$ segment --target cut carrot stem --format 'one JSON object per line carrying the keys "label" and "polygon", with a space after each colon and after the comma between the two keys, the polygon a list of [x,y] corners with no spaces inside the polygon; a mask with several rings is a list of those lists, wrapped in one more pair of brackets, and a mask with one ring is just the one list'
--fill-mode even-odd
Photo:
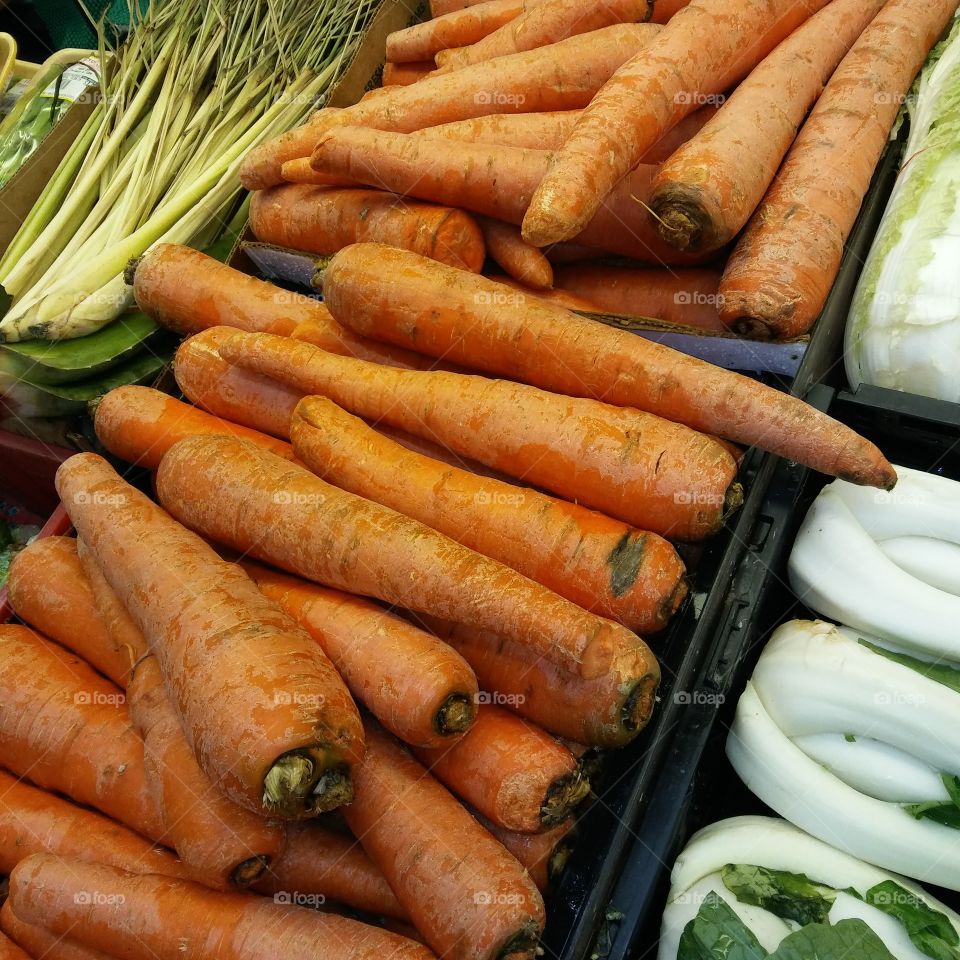
{"label": "cut carrot stem", "polygon": [[373,915],[405,919],[407,915],[382,873],[369,858],[358,841],[323,827],[316,822],[288,824],[288,843],[284,852],[254,885],[256,891],[296,905],[319,904],[331,900]]}
{"label": "cut carrot stem", "polygon": [[405,248],[458,268],[480,273],[484,259],[484,237],[472,216],[458,209],[408,201],[380,190],[332,189],[295,184],[286,184],[254,193],[250,207],[250,225],[258,239],[281,246],[323,255],[331,255],[351,243],[372,241]]}
{"label": "cut carrot stem", "polygon": [[[212,960],[265,960],[270,957],[283,957],[287,960],[314,960],[320,950],[325,960],[434,960],[430,952],[420,945],[383,930],[335,914],[276,904],[272,900],[244,893],[214,891],[187,881],[134,875],[99,864],[89,864],[47,855],[35,855],[20,863],[10,879],[10,901],[18,917],[28,923],[40,923],[57,935],[68,935],[83,945],[134,960],[182,956],[185,945],[203,945],[203,956]],[[82,891],[109,892],[112,896],[77,896]]]}
{"label": "cut carrot stem", "polygon": [[73,537],[45,537],[36,540],[14,555],[10,566],[7,584],[10,602],[17,616],[43,634],[71,650],[120,687],[125,687],[132,666],[129,653],[114,646],[99,615],[92,591],[77,554],[77,540]]}
{"label": "cut carrot stem", "polygon": [[499,827],[481,816],[480,821],[525,868],[541,892],[545,892],[559,879],[565,868],[573,849],[576,824],[573,819],[569,819],[548,830],[537,833],[523,833]]}
{"label": "cut carrot stem", "polygon": [[662,237],[680,250],[715,250],[731,241],[750,219],[774,178],[811,106],[815,103],[845,54],[884,4],[885,0],[833,0],[776,48],[735,91],[718,115],[691,141],[680,148],[662,167],[653,185],[650,204]]}
{"label": "cut carrot stem", "polygon": [[167,449],[182,437],[203,434],[228,434],[253,442],[284,458],[292,459],[294,455],[289,444],[268,435],[214,416],[152,388],[132,385],[116,388],[100,398],[94,416],[95,431],[99,440],[110,453],[128,462],[141,465],[155,471]]}
{"label": "cut carrot stem", "polygon": [[[113,960],[106,954],[81,945],[72,940],[54,935],[42,926],[25,923],[17,918],[10,903],[6,902],[0,912],[0,926],[10,940],[5,937],[0,938],[11,946],[5,949],[17,952],[5,952],[0,948],[0,958],[8,958],[14,960],[33,957],[45,960]],[[20,950],[11,941],[15,941],[24,949]]]}
{"label": "cut carrot stem", "polygon": [[[385,63],[383,68],[382,81],[384,89],[391,86],[408,86],[421,80],[428,76],[436,70],[436,63],[432,60],[409,63]],[[284,171],[284,179],[286,175]]]}
{"label": "cut carrot stem", "polygon": [[553,271],[549,261],[539,249],[526,243],[522,238],[518,227],[485,216],[480,222],[488,253],[498,264],[504,270],[518,281],[533,289],[550,289],[553,285]]}
{"label": "cut carrot stem", "polygon": [[302,461],[317,475],[339,487],[403,513],[485,555],[490,556],[595,613],[621,622],[642,635],[664,627],[686,593],[683,565],[670,543],[653,534],[645,533],[573,503],[495,479],[483,477],[411,451],[377,432],[324,397],[307,397],[298,405],[293,432]]}
{"label": "cut carrot stem", "polygon": [[[425,526],[384,507],[335,488],[301,468],[229,437],[207,437],[182,440],[167,453],[157,474],[157,490],[163,505],[182,521],[205,536],[320,583],[409,608],[497,630],[558,663],[573,674],[602,675],[617,657],[631,658],[639,676],[657,675],[657,664],[641,640],[621,626],[592,615],[493,560],[475,553]],[[271,519],[252,525],[239,520],[251,516]]]}
{"label": "cut carrot stem", "polygon": [[723,321],[734,331],[752,335],[785,338],[807,333],[821,311],[840,268],[844,247],[902,104],[927,55],[958,9],[955,0],[889,0],[850,50],[830,80],[791,149],[773,183],[732,253],[721,284]]}
{"label": "cut carrot stem", "polygon": [[[57,489],[79,534],[96,555],[103,573],[158,657],[169,692],[203,771],[229,798],[251,810],[294,818],[312,815],[350,800],[349,768],[362,756],[362,732],[356,707],[332,665],[309,636],[293,620],[265,599],[241,568],[223,561],[203,540],[182,527],[139,491],[124,482],[100,456],[80,453],[62,464],[57,473]],[[181,440],[171,450],[197,439],[211,444],[226,437],[214,436]],[[232,440],[246,449],[246,441]]]}
{"label": "cut carrot stem", "polygon": [[479,708],[476,721],[468,732],[454,744],[435,748],[415,748],[414,753],[432,774],[456,794],[499,826],[520,832],[536,832],[555,826],[571,817],[576,807],[589,793],[590,786],[573,755],[559,742],[530,723],[503,709],[488,703]]}
{"label": "cut carrot stem", "polygon": [[256,564],[244,563],[244,567],[264,594],[297,620],[323,648],[347,683],[352,693],[393,733],[405,742],[419,746],[442,746],[467,729],[473,721],[478,687],[472,670],[458,654],[432,636],[368,600],[329,589],[269,570]]}
{"label": "cut carrot stem", "polygon": [[[266,334],[238,334],[220,347],[223,357],[258,374],[273,377],[305,392],[322,394],[358,416],[420,434],[505,473],[643,529],[676,539],[701,539],[719,530],[727,511],[740,505],[741,489],[733,482],[737,466],[728,451],[711,439],[681,425],[635,410],[551,393],[523,384],[452,373],[399,371],[325,353],[310,345]],[[522,419],[514,416],[517,409],[526,411]]]}
{"label": "cut carrot stem", "polygon": [[697,107],[721,98],[726,90],[736,85],[775,47],[829,0],[694,0],[672,17],[657,38],[621,67],[591,102],[562,150],[558,152],[532,200],[523,224],[524,238],[540,247],[575,237],[586,226],[614,187],[666,131]]}
{"label": "cut carrot stem", "polygon": [[419,351],[571,396],[590,396],[614,404],[636,407],[745,445],[755,445],[818,470],[860,484],[892,488],[897,474],[875,445],[799,399],[632,334],[580,317],[545,302],[504,303],[504,289],[484,278],[449,269],[424,258],[377,245],[355,245],[336,254],[323,276],[324,294],[332,312],[360,333],[400,345],[415,345]]}
{"label": "cut carrot stem", "polygon": [[621,24],[569,39],[551,46],[476,65],[444,75],[430,77],[409,86],[388,88],[385,92],[340,111],[315,113],[305,124],[251,150],[245,158],[240,172],[241,182],[249,189],[261,189],[281,182],[283,162],[310,155],[321,136],[334,126],[358,125],[407,132],[452,121],[496,113],[521,113],[584,108],[616,70],[655,38],[662,28],[651,24]]}
{"label": "cut carrot stem", "polygon": [[348,823],[373,861],[381,868],[413,922],[439,956],[457,960],[533,960],[544,921],[544,907],[538,889],[517,861],[438,783],[406,751],[381,730],[367,724],[368,754],[356,774],[356,801],[344,812]]}

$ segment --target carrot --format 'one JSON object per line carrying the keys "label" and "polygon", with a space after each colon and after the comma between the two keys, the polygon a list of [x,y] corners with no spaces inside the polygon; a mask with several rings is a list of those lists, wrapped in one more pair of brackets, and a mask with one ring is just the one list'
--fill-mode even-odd
{"label": "carrot", "polygon": [[593,217],[611,191],[657,140],[686,114],[737,84],[776,46],[829,0],[694,0],[671,19],[656,39],[619,69],[588,106],[563,149],[553,157],[550,168],[533,197],[522,227],[526,239],[539,247],[575,237]]}
{"label": "carrot", "polygon": [[35,853],[44,852],[103,863],[133,872],[152,873],[175,877],[187,875],[183,865],[170,853],[116,822],[16,778],[0,769],[0,873],[8,875],[21,860]]}
{"label": "carrot", "polygon": [[11,877],[10,902],[18,917],[28,923],[39,923],[57,935],[68,935],[83,945],[129,960],[201,956],[210,960],[272,960],[281,956],[289,960],[313,960],[319,953],[327,960],[433,960],[431,954],[420,945],[379,929],[333,914],[279,904],[250,894],[212,891],[187,881],[129,874],[110,867],[37,854],[20,863]]}
{"label": "carrot", "polygon": [[409,249],[449,265],[476,272],[482,269],[484,258],[484,237],[473,217],[459,209],[410,202],[378,190],[328,189],[296,184],[287,184],[254,193],[250,208],[250,224],[258,239],[282,246],[329,256],[345,246],[355,242],[374,241]]}
{"label": "carrot", "polygon": [[311,822],[290,824],[288,828],[288,844],[282,856],[272,864],[253,887],[257,892],[272,896],[276,902],[286,902],[296,905],[318,905],[330,899],[370,914],[405,919],[406,914],[382,873],[365,854],[358,841]]}
{"label": "carrot", "polygon": [[327,354],[309,345],[265,334],[239,334],[220,347],[223,357],[258,374],[274,377],[308,393],[320,393],[359,416],[423,435],[517,478],[642,529],[679,539],[703,539],[721,527],[726,510],[737,507],[742,491],[734,482],[735,464],[729,453],[714,441],[683,426],[634,410],[550,393],[528,385],[451,373],[398,371]]}
{"label": "carrot", "polygon": [[[168,689],[203,772],[233,801],[254,811],[301,818],[350,800],[349,768],[362,756],[362,735],[357,711],[334,668],[307,634],[259,593],[252,581],[237,566],[223,562],[204,541],[183,528],[137,490],[122,481],[102,457],[80,453],[63,463],[56,474],[57,489],[79,534],[96,554],[101,570],[158,658]],[[214,444],[221,436],[197,438]],[[175,443],[172,451],[196,438]]]}
{"label": "carrot", "polygon": [[[6,935],[0,933],[0,960],[30,960],[30,955],[22,949],[11,939]],[[3,924],[3,911],[0,909],[0,928]],[[12,910],[7,912],[12,915]]]}
{"label": "carrot", "polygon": [[848,428],[793,397],[652,342],[575,315],[549,304],[529,301],[519,305],[495,303],[502,288],[481,277],[450,269],[408,253],[379,246],[356,245],[339,252],[324,273],[324,294],[331,311],[361,333],[403,346],[415,340],[417,350],[572,396],[591,396],[608,402],[643,409],[742,444],[757,446],[854,483],[890,488],[896,483],[896,473],[877,448]]}
{"label": "carrot", "polygon": [[465,660],[445,645],[401,618],[364,599],[317,586],[246,562],[244,566],[261,591],[305,627],[334,663],[353,693],[391,732],[406,742],[419,746],[442,746],[469,727],[476,714],[477,681]]}
{"label": "carrot", "polygon": [[718,295],[721,271],[709,268],[691,268],[675,271],[595,265],[561,266],[555,273],[557,286],[591,302],[602,312],[656,318],[668,322],[714,332],[723,332],[727,329],[720,320]]}
{"label": "carrot", "polygon": [[109,452],[125,461],[156,470],[163,455],[173,443],[185,436],[201,434],[229,434],[258,444],[279,456],[292,460],[293,454],[289,444],[262,433],[214,416],[152,388],[137,386],[123,386],[112,390],[101,398],[95,409],[94,424],[98,439]]}
{"label": "carrot", "polygon": [[524,833],[503,829],[479,816],[480,821],[492,834],[525,868],[541,892],[546,892],[563,872],[573,850],[576,824],[573,819],[568,819],[548,830],[537,833]]}
{"label": "carrot", "polygon": [[449,960],[533,960],[544,921],[543,902],[535,885],[516,860],[438,783],[404,749],[373,725],[366,725],[368,752],[356,775],[356,801],[344,811],[348,823],[370,857],[384,873],[416,927],[438,954]]}
{"label": "carrot", "polygon": [[14,953],[6,953],[0,950],[0,957],[17,960],[21,957],[33,957],[45,960],[112,960],[107,954],[84,947],[69,939],[55,936],[42,926],[24,923],[16,917],[8,901],[0,911],[0,926],[10,939],[3,938],[9,945],[13,940],[24,949]]}
{"label": "carrot", "polygon": [[654,0],[654,7],[652,21],[659,24],[667,24],[674,15],[689,4],[692,0]]}
{"label": "carrot", "polygon": [[536,290],[547,289],[553,287],[553,272],[550,263],[539,249],[526,244],[523,240],[517,227],[485,216],[479,220],[489,255],[497,262],[499,266],[518,281]]}
{"label": "carrot", "polygon": [[161,820],[145,782],[142,741],[128,721],[122,692],[81,660],[27,628],[12,624],[0,626],[0,753],[5,767],[18,776],[26,776],[40,788],[62,793],[81,804],[92,806],[148,838],[159,841],[163,834]]}
{"label": "carrot", "polygon": [[430,60],[407,63],[384,63],[382,78],[383,87],[398,86],[407,86],[423,79],[435,71],[436,64],[432,59]]}
{"label": "carrot", "polygon": [[[161,503],[178,518],[207,537],[325,585],[384,600],[389,603],[493,629],[553,660],[575,675],[600,676],[620,657],[641,677],[656,678],[658,668],[646,645],[623,627],[590,614],[500,564],[464,548],[426,526],[331,486],[307,471],[230,437],[206,437],[181,440],[166,454],[156,478]],[[241,520],[252,516],[269,518],[252,525]]]}
{"label": "carrot", "polygon": [[487,1],[485,0],[430,0],[429,5],[431,13],[431,17],[435,18],[446,14],[452,11],[464,9]]}
{"label": "carrot", "polygon": [[547,290],[535,290],[520,283],[512,277],[502,274],[487,273],[488,279],[501,285],[507,286],[523,295],[542,299],[568,310],[590,312],[604,312],[600,306],[572,292],[557,287]]}
{"label": "carrot", "polygon": [[432,76],[408,87],[393,87],[383,94],[334,113],[316,113],[305,124],[251,150],[244,159],[239,177],[247,189],[259,189],[280,183],[283,162],[309,155],[322,135],[334,126],[358,125],[406,132],[451,121],[497,113],[521,113],[572,109],[586,106],[615,70],[653,40],[661,28],[651,24],[622,24],[570,39],[551,46],[476,65],[448,75]]}
{"label": "carrot", "polygon": [[[519,225],[532,195],[550,163],[551,155],[548,151],[434,139],[358,127],[343,127],[330,131],[319,139],[311,162],[323,172],[378,186],[398,194],[455,206]],[[576,243],[658,264],[688,265],[706,258],[678,251],[662,240],[642,203],[659,168],[643,164],[628,174],[583,232],[577,236]]]}
{"label": "carrot", "polygon": [[522,14],[524,10],[524,0],[489,0],[474,6],[452,11],[435,18],[389,34],[386,39],[386,59],[390,62],[405,62],[429,60],[441,50],[475,43]]}
{"label": "carrot", "polygon": [[476,721],[467,733],[452,745],[430,748],[414,748],[413,752],[430,772],[456,794],[499,826],[520,832],[537,832],[566,821],[591,788],[570,751],[543,731],[506,710],[488,703],[479,708]]}
{"label": "carrot", "polygon": [[748,221],[763,199],[808,112],[847,52],[886,0],[834,0],[781,44],[741,84],[717,116],[691,141],[680,148],[662,167],[653,185],[650,201],[662,237],[679,249],[715,250],[732,240]]}
{"label": "carrot", "polygon": [[721,284],[723,321],[733,330],[751,335],[787,338],[807,332],[818,317],[839,270],[844,248],[899,109],[928,53],[957,10],[955,0],[890,0],[858,39],[828,83],[774,181],[732,253]]}
{"label": "carrot", "polygon": [[645,533],[574,504],[495,479],[481,477],[410,451],[384,437],[325,398],[316,396],[304,399],[297,407],[292,432],[302,459],[314,473],[341,488],[384,505],[421,522],[472,549],[500,561],[585,608],[621,623],[642,634],[663,628],[685,595],[684,567],[672,546],[656,535]]}
{"label": "carrot", "polygon": [[[653,5],[651,0],[605,0],[601,3],[584,4],[581,0],[547,0],[515,16],[481,38],[461,39],[456,45],[463,48],[444,59],[443,72],[550,45],[579,34],[584,34],[616,24],[646,21],[650,19]],[[454,42],[443,46],[452,47]]]}
{"label": "carrot", "polygon": [[78,558],[76,539],[72,537],[44,537],[36,540],[14,555],[10,565],[7,584],[11,606],[18,617],[58,643],[68,648],[119,686],[125,686],[131,665],[128,655],[122,650],[111,646],[111,641],[99,616],[91,589]]}

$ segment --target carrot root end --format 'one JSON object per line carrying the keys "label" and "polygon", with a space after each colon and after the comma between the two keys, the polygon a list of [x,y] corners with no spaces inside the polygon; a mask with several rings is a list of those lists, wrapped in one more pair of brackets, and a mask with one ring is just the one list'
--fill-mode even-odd
{"label": "carrot root end", "polygon": [[590,791],[590,783],[579,766],[570,775],[559,778],[552,783],[541,807],[540,816],[542,825],[547,828],[559,825],[569,818],[575,809],[586,797]]}
{"label": "carrot root end", "polygon": [[453,694],[444,701],[437,712],[434,719],[434,726],[437,733],[444,736],[450,736],[463,733],[470,727],[476,716],[476,707],[471,698],[461,694]]}
{"label": "carrot root end", "polygon": [[238,864],[231,873],[230,880],[231,885],[242,888],[248,886],[259,878],[265,872],[271,861],[270,857],[266,855],[257,855]]}
{"label": "carrot root end", "polygon": [[540,931],[534,920],[528,920],[523,927],[508,939],[496,955],[496,960],[534,960],[537,954]]}

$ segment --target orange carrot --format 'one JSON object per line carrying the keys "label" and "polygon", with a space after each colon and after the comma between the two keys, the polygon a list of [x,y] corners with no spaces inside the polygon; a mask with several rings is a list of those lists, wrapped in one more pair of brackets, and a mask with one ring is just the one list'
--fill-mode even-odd
{"label": "orange carrot", "polygon": [[[183,439],[166,454],[156,478],[160,501],[177,517],[207,537],[328,586],[380,599],[389,603],[493,629],[546,656],[575,675],[602,676],[617,656],[632,661],[638,676],[656,675],[657,666],[645,644],[623,627],[590,614],[496,562],[467,549],[419,523],[386,508],[332,487],[307,471],[230,437],[204,437]],[[240,520],[252,516],[268,518],[254,525]]]}
{"label": "orange carrot", "polygon": [[536,290],[548,289],[553,286],[553,272],[550,263],[539,249],[526,244],[523,240],[517,227],[485,216],[479,220],[489,255],[497,262],[499,266],[518,281]]}
{"label": "orange carrot", "polygon": [[718,295],[721,271],[708,268],[689,268],[685,270],[662,270],[593,265],[560,266],[555,273],[557,286],[584,298],[596,305],[593,309],[611,313],[655,318],[669,322],[708,331],[723,332],[726,328],[720,320]]}
{"label": "orange carrot", "polygon": [[131,666],[129,656],[122,650],[111,646],[111,640],[100,618],[90,586],[77,555],[77,543],[75,537],[48,537],[37,539],[15,555],[10,566],[7,584],[11,606],[18,617],[58,643],[68,648],[119,686],[125,686]]}
{"label": "orange carrot", "polygon": [[492,281],[502,285],[507,286],[523,295],[540,298],[568,310],[590,312],[605,312],[599,305],[567,290],[557,287],[547,290],[535,290],[520,283],[513,278],[504,274],[487,273],[486,276]]}
{"label": "orange carrot", "polygon": [[539,891],[520,865],[472,816],[403,749],[380,729],[367,725],[367,755],[356,774],[356,801],[345,810],[346,820],[372,860],[381,868],[417,929],[439,955],[454,960],[533,960],[544,921],[544,907]]}
{"label": "orange carrot", "polygon": [[338,253],[324,273],[324,294],[331,311],[361,333],[403,346],[415,339],[417,350],[572,396],[592,396],[611,403],[644,409],[739,443],[758,446],[850,482],[891,488],[896,481],[895,471],[873,444],[800,400],[645,339],[575,315],[545,302],[526,302],[520,305],[486,303],[504,289],[483,278],[448,268],[412,254],[375,245],[356,245]]}
{"label": "orange carrot", "polygon": [[288,825],[288,844],[282,856],[273,863],[253,888],[260,893],[273,896],[275,901],[299,905],[320,905],[329,899],[374,915],[405,919],[406,914],[382,873],[366,855],[358,841],[311,822]]}
{"label": "orange carrot", "polygon": [[571,855],[575,838],[575,820],[569,819],[549,830],[538,833],[523,833],[509,830],[499,827],[480,817],[480,821],[525,868],[541,892],[545,892],[562,874]]}
{"label": "orange carrot", "polygon": [[672,17],[680,10],[690,4],[691,0],[654,0],[654,7],[652,19],[654,23],[663,24],[667,24]]}
{"label": "orange carrot", "polygon": [[[358,127],[340,127],[321,136],[311,160],[321,171],[376,185],[403,195],[462,208],[519,225],[529,200],[550,163],[551,155],[548,151],[434,139]],[[628,174],[575,242],[657,264],[689,265],[706,259],[674,249],[661,238],[643,205],[658,167],[642,164]]]}
{"label": "orange carrot", "polygon": [[93,417],[98,439],[109,452],[125,461],[156,470],[163,455],[173,443],[185,436],[201,434],[229,434],[258,444],[281,457],[292,459],[293,453],[289,444],[262,433],[214,416],[152,388],[137,386],[123,386],[110,391],[100,399]]}
{"label": "orange carrot", "polygon": [[650,201],[662,237],[679,249],[715,250],[734,239],[758,207],[807,114],[847,52],[886,0],[834,0],[782,43],[744,81],[716,117],[691,141],[680,148],[662,167],[653,185]]}
{"label": "orange carrot", "polygon": [[[245,562],[244,567],[263,593],[303,625],[331,659],[354,694],[394,735],[416,746],[440,747],[468,728],[473,721],[478,690],[475,677],[463,658],[428,634],[403,619],[362,598],[324,588]],[[417,664],[416,671],[411,672],[409,664]]]}
{"label": "orange carrot", "polygon": [[441,50],[475,43],[524,12],[524,0],[488,0],[470,7],[453,11],[435,18],[389,34],[386,39],[386,59],[390,62],[405,62],[429,60]]}
{"label": "orange carrot", "polygon": [[[0,934],[0,960],[30,960],[30,955],[18,946],[5,932],[4,934]],[[3,912],[5,911],[0,910],[0,927],[3,927]],[[12,915],[12,911],[7,910],[8,915]]]}
{"label": "orange carrot", "polygon": [[[257,812],[273,812],[286,817],[304,817],[350,800],[349,768],[362,756],[362,734],[356,709],[334,668],[304,630],[263,597],[240,567],[222,561],[204,541],[180,526],[145,496],[122,480],[100,456],[80,453],[63,463],[57,473],[57,489],[80,535],[98,558],[100,569],[159,659],[168,690],[202,769],[218,788],[239,804]],[[213,436],[181,440],[171,450],[198,439],[212,443],[225,438]]]}
{"label": "orange carrot", "polygon": [[0,957],[18,960],[22,957],[33,957],[45,960],[113,960],[107,954],[87,948],[72,940],[54,935],[41,926],[25,923],[17,918],[10,903],[6,902],[0,912],[0,926],[10,940],[0,937],[16,951],[13,940],[23,948],[14,953],[5,952],[0,948]]}
{"label": "orange carrot", "polygon": [[347,177],[328,175],[316,170],[311,166],[310,157],[301,157],[283,162],[281,169],[282,182],[327,187],[357,187],[356,182]]}
{"label": "orange carrot", "polygon": [[110,867],[37,854],[20,863],[10,879],[10,902],[19,919],[42,925],[59,936],[67,935],[90,948],[112,952],[126,960],[152,960],[193,955],[211,960],[273,960],[281,955],[288,960],[314,960],[320,951],[325,960],[432,960],[432,955],[420,945],[380,929],[336,915],[279,904],[251,894],[213,891],[186,881],[130,874]]}
{"label": "orange carrot", "polygon": [[956,0],[890,0],[858,39],[829,82],[783,164],[775,180],[740,239],[728,263],[721,286],[723,298],[722,319],[733,330],[755,336],[792,337],[808,331],[820,313],[839,270],[844,248],[900,107],[928,53],[957,10]]}
{"label": "orange carrot", "polygon": [[686,593],[683,564],[670,544],[653,534],[644,533],[575,504],[494,479],[481,477],[410,451],[381,435],[323,397],[306,397],[297,407],[292,432],[302,459],[314,473],[341,488],[401,512],[475,550],[509,566],[589,610],[622,623],[641,634],[662,629]]}
{"label": "orange carrot", "polygon": [[149,838],[159,841],[163,834],[160,817],[145,782],[142,741],[128,721],[122,692],[81,660],[27,628],[12,624],[0,626],[0,753],[5,767],[18,776],[26,776],[41,788],[65,794],[77,802],[92,806]]}
{"label": "orange carrot", "polygon": [[616,185],[662,135],[684,116],[736,84],[777,45],[829,0],[694,0],[671,19],[660,35],[622,67],[593,99],[562,150],[557,153],[532,200],[523,225],[524,238],[539,247],[576,236],[592,218]]}
{"label": "orange carrot", "polygon": [[537,832],[564,822],[589,792],[590,787],[572,754],[556,740],[530,723],[499,707],[485,703],[478,711],[476,721],[467,733],[454,744],[441,747],[413,749],[415,754],[431,773],[451,790],[499,826],[520,832]]}
{"label": "orange carrot", "polygon": [[442,16],[452,11],[464,9],[487,1],[485,0],[430,0],[429,4],[432,18]]}
{"label": "orange carrot", "polygon": [[258,374],[274,377],[308,393],[320,393],[359,416],[425,436],[524,481],[645,530],[680,539],[702,539],[720,528],[726,511],[737,506],[742,491],[734,482],[735,464],[729,453],[714,441],[686,427],[636,410],[554,394],[524,384],[449,373],[401,371],[327,354],[310,345],[266,334],[238,334],[220,347],[223,357]]}
{"label": "orange carrot", "polygon": [[407,86],[423,79],[435,71],[437,64],[432,60],[409,63],[384,63],[382,78],[383,87],[398,86]]}
{"label": "orange carrot", "polygon": [[583,108],[616,70],[656,37],[661,28],[650,24],[622,24],[570,39],[551,46],[476,65],[448,75],[433,76],[406,87],[391,87],[384,93],[335,113],[318,112],[301,126],[249,151],[240,170],[241,182],[249,189],[259,189],[280,183],[282,163],[309,155],[322,135],[334,126],[358,125],[406,132],[451,121],[497,113],[522,113]]}
{"label": "orange carrot", "polygon": [[442,68],[443,72],[550,45],[579,34],[585,34],[615,24],[648,21],[653,13],[651,0],[605,0],[601,3],[584,4],[581,0],[547,0],[511,18],[483,36],[443,45],[447,47],[458,46],[462,48],[445,58]]}
{"label": "orange carrot", "polygon": [[328,189],[296,184],[287,184],[254,193],[250,208],[250,225],[258,239],[282,246],[328,256],[354,242],[374,241],[409,249],[449,265],[476,272],[482,269],[484,258],[484,239],[475,220],[462,210],[407,201],[379,190]]}

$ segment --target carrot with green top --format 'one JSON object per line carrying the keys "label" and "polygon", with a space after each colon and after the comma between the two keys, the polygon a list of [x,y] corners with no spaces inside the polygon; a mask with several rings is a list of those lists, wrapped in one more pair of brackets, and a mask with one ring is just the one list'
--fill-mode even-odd
{"label": "carrot with green top", "polygon": [[523,240],[517,227],[485,216],[479,221],[490,257],[496,261],[501,268],[518,281],[531,288],[538,290],[548,289],[553,286],[553,271],[549,261],[539,249],[531,246]]}
{"label": "carrot with green top", "polygon": [[[123,481],[100,456],[78,453],[58,468],[57,490],[79,534],[98,558],[100,569],[157,656],[170,695],[204,774],[235,802],[255,812],[293,818],[311,816],[350,800],[350,768],[362,757],[363,743],[358,711],[332,665],[305,631],[263,596],[241,568],[221,560],[208,544],[179,524],[144,495]],[[213,436],[181,440],[171,450],[198,439],[212,444],[226,437]],[[246,441],[231,441],[246,449]]]}

